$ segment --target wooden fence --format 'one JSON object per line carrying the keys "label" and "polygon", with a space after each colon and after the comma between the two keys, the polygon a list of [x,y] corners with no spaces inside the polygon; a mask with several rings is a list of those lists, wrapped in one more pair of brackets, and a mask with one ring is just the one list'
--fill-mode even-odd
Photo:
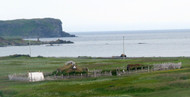
{"label": "wooden fence", "polygon": [[[128,69],[126,66],[126,69],[117,68],[114,70],[106,71],[98,70],[94,70],[90,71],[86,74],[82,74],[81,72],[81,74],[65,75],[55,76],[57,75],[51,75],[51,73],[44,74],[45,80],[51,80],[68,79],[73,79],[90,78],[100,77],[111,76],[125,76],[133,74],[140,73],[150,72],[162,70],[179,69],[180,69],[182,65],[181,61],[180,63],[167,63],[151,65],[146,66],[136,67],[132,69]],[[12,80],[28,81],[28,76],[27,78],[26,74],[15,74],[11,75],[8,75],[9,79]]]}

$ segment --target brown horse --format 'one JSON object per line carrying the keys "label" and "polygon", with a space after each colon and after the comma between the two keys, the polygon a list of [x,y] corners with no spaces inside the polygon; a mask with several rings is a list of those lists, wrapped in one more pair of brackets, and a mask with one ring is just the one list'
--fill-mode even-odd
{"label": "brown horse", "polygon": [[127,70],[129,70],[133,68],[137,68],[142,67],[142,64],[128,64],[127,66]]}

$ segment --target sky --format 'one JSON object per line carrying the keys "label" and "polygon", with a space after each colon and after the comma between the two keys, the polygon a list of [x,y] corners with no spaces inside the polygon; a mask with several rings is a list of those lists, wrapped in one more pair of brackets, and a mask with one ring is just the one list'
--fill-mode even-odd
{"label": "sky", "polygon": [[137,30],[148,30],[171,29],[190,29],[190,0],[0,0],[0,20],[26,19],[37,18],[48,18],[46,17],[56,18],[61,20],[63,24],[63,30],[67,32],[79,32],[102,31],[114,31]]}

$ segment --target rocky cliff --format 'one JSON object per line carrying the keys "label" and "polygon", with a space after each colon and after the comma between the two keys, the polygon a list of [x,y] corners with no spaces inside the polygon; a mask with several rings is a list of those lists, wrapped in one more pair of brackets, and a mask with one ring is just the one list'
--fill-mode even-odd
{"label": "rocky cliff", "polygon": [[20,19],[16,20],[0,21],[0,36],[5,37],[22,37],[26,38],[30,37],[75,37],[75,35],[70,35],[70,34],[63,31],[62,30],[62,24],[61,20],[57,19],[49,18],[45,18],[43,19]]}

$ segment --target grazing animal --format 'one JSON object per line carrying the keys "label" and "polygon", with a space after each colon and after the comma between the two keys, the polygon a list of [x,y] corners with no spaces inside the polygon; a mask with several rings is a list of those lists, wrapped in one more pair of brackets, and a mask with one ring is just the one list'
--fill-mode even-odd
{"label": "grazing animal", "polygon": [[88,72],[89,70],[87,67],[86,68],[82,68],[83,71]]}
{"label": "grazing animal", "polygon": [[142,67],[142,64],[128,64],[127,66],[127,70],[131,70],[129,69],[135,68]]}

